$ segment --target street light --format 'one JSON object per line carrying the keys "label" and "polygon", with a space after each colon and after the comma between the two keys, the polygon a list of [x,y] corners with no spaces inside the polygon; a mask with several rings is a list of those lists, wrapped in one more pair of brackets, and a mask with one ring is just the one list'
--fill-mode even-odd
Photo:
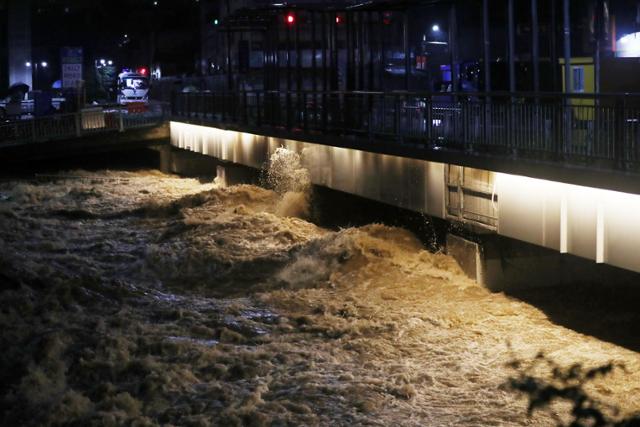
{"label": "street light", "polygon": [[100,59],[96,59],[94,62],[96,68],[99,69],[107,66],[111,66],[114,64],[113,60],[109,59],[101,58]]}
{"label": "street light", "polygon": [[40,61],[40,62],[36,61],[32,62],[33,61],[28,61],[24,63],[27,68],[32,68],[34,71],[34,81],[33,85],[35,90],[36,83],[38,82],[38,69],[41,68],[47,68],[48,66],[48,62],[44,61]]}
{"label": "street light", "polygon": [[440,28],[438,24],[434,24],[432,27],[432,31],[435,33],[436,33],[440,32]]}

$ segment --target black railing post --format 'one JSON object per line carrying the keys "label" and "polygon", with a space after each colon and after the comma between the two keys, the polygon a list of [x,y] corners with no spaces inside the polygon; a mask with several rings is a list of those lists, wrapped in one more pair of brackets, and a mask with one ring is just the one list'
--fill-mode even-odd
{"label": "black railing post", "polygon": [[243,91],[243,118],[244,124],[249,124],[248,102],[247,92],[248,91],[244,90]]}
{"label": "black railing post", "polygon": [[319,104],[319,101],[318,92],[316,89],[313,94],[313,128],[318,130],[319,114],[318,108]]}
{"label": "black railing post", "polygon": [[482,131],[480,136],[482,141],[482,145],[486,147],[488,138],[487,139],[488,128],[487,123],[488,125],[488,110],[487,112],[488,106],[488,101],[487,96],[483,96],[482,99]]}
{"label": "black railing post", "polygon": [[433,122],[433,98],[430,92],[426,99],[425,109],[426,117],[426,121],[425,128],[428,145],[433,145],[433,133],[432,135],[433,129],[432,130]]}
{"label": "black railing post", "polygon": [[566,97],[563,104],[563,126],[562,153],[562,158],[563,160],[567,158],[570,152],[572,145],[572,134],[573,130],[572,115],[573,114],[571,104],[570,98]]}
{"label": "black railing post", "polygon": [[211,118],[211,121],[216,122],[220,119],[217,116],[215,105],[215,94],[210,94],[209,99],[208,107]]}
{"label": "black railing post", "polygon": [[342,96],[343,112],[342,122],[343,134],[346,134],[348,129],[348,122],[350,115],[349,105],[348,98],[348,92],[344,92],[341,96]]}
{"label": "black railing post", "polygon": [[627,123],[628,107],[627,99],[627,95],[625,92],[623,99],[622,117],[623,139],[623,168],[626,169],[629,163],[630,158],[632,150],[632,142],[627,131],[629,127]]}
{"label": "black railing post", "polygon": [[614,112],[615,116],[614,150],[615,168],[620,169],[624,169],[624,159],[625,137],[625,119],[624,121],[626,100],[624,96],[622,99],[618,97],[616,100],[615,108]]}
{"label": "black railing post", "polygon": [[625,120],[625,126],[627,130],[627,155],[625,168],[633,168],[637,169],[638,145],[637,147],[638,129],[639,124],[636,120],[638,119],[638,112],[637,108],[633,108],[626,105]]}
{"label": "black railing post", "polygon": [[322,128],[325,133],[327,131],[328,121],[328,99],[327,92],[323,90],[322,101]]}
{"label": "black railing post", "polygon": [[174,90],[172,90],[170,96],[170,101],[171,115],[173,116],[177,116],[177,92]]}
{"label": "black railing post", "polygon": [[226,121],[226,108],[224,108],[224,103],[222,102],[220,102],[221,97],[225,96],[223,95],[225,94],[216,94],[216,98],[218,99],[218,103],[221,114],[221,121],[224,122]]}
{"label": "black railing post", "polygon": [[303,101],[304,108],[303,106],[304,114],[303,123],[303,127],[305,131],[308,130],[308,126],[309,120],[308,121],[309,110],[307,102],[307,93],[303,91],[302,103]]}
{"label": "black railing post", "polygon": [[367,132],[369,141],[370,143],[373,139],[373,116],[374,118],[373,110],[373,95],[369,94],[367,98],[368,100],[368,105],[367,112],[368,110],[367,127]]}
{"label": "black railing post", "polygon": [[242,118],[241,116],[242,100],[237,94],[238,93],[231,93],[233,94],[229,94],[229,98],[232,102],[234,106],[234,122],[238,123],[241,122]]}
{"label": "black railing post", "polygon": [[256,93],[256,125],[257,127],[261,127],[261,120],[262,122],[261,115],[261,108],[260,97],[260,93],[258,90]]}
{"label": "black railing post", "polygon": [[198,102],[198,94],[197,92],[195,93],[191,93],[190,96],[190,116],[191,116],[195,119],[199,118],[198,117],[198,106],[197,108]]}
{"label": "black railing post", "polygon": [[556,102],[552,103],[552,105],[555,110],[553,125],[554,126],[553,131],[555,150],[557,160],[563,160],[564,133],[565,135],[564,124],[564,98],[560,97]]}
{"label": "black railing post", "polygon": [[394,99],[394,133],[396,140],[400,141],[401,140],[400,133],[400,103],[399,96],[395,94]]}
{"label": "black railing post", "polygon": [[203,124],[205,116],[205,95],[204,93],[200,93],[198,105],[198,116],[200,120],[200,124]]}
{"label": "black railing post", "polygon": [[221,109],[228,109],[227,114],[227,119],[229,122],[233,122],[237,121],[238,113],[238,94],[229,92],[222,96],[221,105]]}
{"label": "black railing post", "polygon": [[292,127],[291,124],[291,94],[289,90],[287,90],[286,99],[286,126],[288,130]]}

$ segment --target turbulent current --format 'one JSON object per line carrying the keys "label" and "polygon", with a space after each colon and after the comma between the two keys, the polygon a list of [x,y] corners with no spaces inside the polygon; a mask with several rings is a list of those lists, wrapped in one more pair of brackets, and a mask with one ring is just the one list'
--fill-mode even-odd
{"label": "turbulent current", "polygon": [[[576,363],[589,367],[613,361],[626,366],[588,384],[588,392],[622,418],[640,409],[640,359],[637,352],[560,325],[539,308],[501,293],[491,293],[464,277],[452,258],[425,250],[419,240],[406,230],[377,224],[337,230],[324,229],[304,219],[308,211],[308,188],[288,185],[270,190],[248,185],[225,187],[153,172],[71,171],[32,180],[6,180],[0,183],[0,400],[2,425],[150,426],[155,425],[195,426],[376,425],[429,426],[552,425],[570,416],[566,403],[527,414],[528,399],[507,385],[516,372],[512,360],[532,360],[540,351],[563,367]],[[303,183],[305,174],[297,170],[283,174]],[[627,318],[615,318],[620,327],[634,323]]]}

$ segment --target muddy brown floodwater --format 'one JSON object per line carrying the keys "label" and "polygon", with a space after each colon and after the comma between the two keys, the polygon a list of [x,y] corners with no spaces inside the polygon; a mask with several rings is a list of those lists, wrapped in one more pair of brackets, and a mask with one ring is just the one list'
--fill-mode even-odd
{"label": "muddy brown floodwater", "polygon": [[[374,425],[429,426],[554,425],[556,416],[567,419],[567,405],[556,405],[527,417],[527,400],[506,385],[514,370],[506,365],[514,359],[531,359],[540,351],[564,367],[577,362],[588,367],[612,361],[624,363],[626,367],[590,384],[588,391],[606,405],[619,408],[621,418],[640,409],[640,357],[636,351],[554,324],[541,309],[500,293],[491,293],[464,277],[451,257],[426,251],[416,237],[404,230],[377,224],[331,231],[290,215],[306,211],[295,207],[303,198],[246,185],[225,188],[153,172],[71,171],[35,180],[6,180],[0,183],[0,361],[1,425],[151,426],[266,425]],[[622,328],[634,319],[616,319]]]}

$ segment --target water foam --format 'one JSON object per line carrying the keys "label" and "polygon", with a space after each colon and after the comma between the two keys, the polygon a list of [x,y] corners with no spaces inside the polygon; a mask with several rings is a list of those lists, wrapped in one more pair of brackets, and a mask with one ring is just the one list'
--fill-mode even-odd
{"label": "water foam", "polygon": [[298,153],[283,147],[279,147],[271,156],[268,163],[264,180],[266,185],[280,195],[280,199],[277,204],[275,211],[277,215],[285,217],[292,217],[307,218],[310,212],[311,184],[311,179],[309,171],[303,165],[302,158]]}

